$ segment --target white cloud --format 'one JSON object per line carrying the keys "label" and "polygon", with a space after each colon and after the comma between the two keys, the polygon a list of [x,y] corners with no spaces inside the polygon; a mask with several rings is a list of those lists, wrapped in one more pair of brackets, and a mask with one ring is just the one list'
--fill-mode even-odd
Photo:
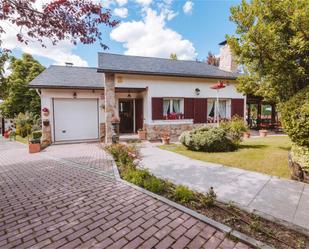
{"label": "white cloud", "polygon": [[121,8],[115,8],[113,14],[114,12],[114,15],[122,18],[126,18],[128,15],[128,9],[123,7]]}
{"label": "white cloud", "polygon": [[16,35],[19,29],[16,26],[6,22],[2,22],[1,24],[4,29],[7,33],[2,34],[2,47],[12,50],[15,49],[21,50],[23,52],[47,58],[55,62],[55,64],[63,64],[66,62],[72,62],[76,66],[88,66],[88,63],[77,55],[73,53],[75,46],[70,42],[66,40],[65,41],[61,41],[55,46],[51,44],[50,40],[44,38],[43,41],[47,48],[43,48],[40,43],[35,40],[29,40],[28,45],[22,43],[17,40]]}
{"label": "white cloud", "polygon": [[183,10],[185,14],[191,14],[192,12],[194,3],[193,2],[189,0],[190,1],[186,1],[186,2],[183,6]]}
{"label": "white cloud", "polygon": [[135,0],[135,2],[143,6],[149,6],[152,2],[152,0]]}
{"label": "white cloud", "polygon": [[118,42],[124,43],[124,48],[126,49],[125,54],[130,55],[137,55],[159,57],[169,58],[171,53],[176,53],[179,59],[194,59],[197,54],[193,45],[190,41],[185,39],[178,33],[173,30],[166,27],[165,22],[167,16],[163,13],[159,14],[155,11],[149,8],[145,10],[146,13],[143,19],[139,21],[131,21],[122,23],[111,32],[110,38]]}
{"label": "white cloud", "polygon": [[127,4],[128,0],[115,0],[119,6],[125,6],[123,5]]}

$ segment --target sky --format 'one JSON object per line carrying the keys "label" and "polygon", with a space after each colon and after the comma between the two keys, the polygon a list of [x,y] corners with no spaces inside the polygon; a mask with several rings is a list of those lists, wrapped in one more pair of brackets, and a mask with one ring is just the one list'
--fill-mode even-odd
{"label": "sky", "polygon": [[[97,53],[100,52],[168,58],[171,53],[177,53],[178,59],[193,60],[205,60],[209,51],[215,54],[219,54],[219,43],[224,40],[226,34],[231,35],[235,33],[236,25],[229,20],[230,12],[230,7],[239,4],[241,0],[92,0],[97,2],[100,1],[104,7],[111,9],[114,18],[120,20],[120,24],[115,28],[102,27],[103,41],[110,49],[104,50],[97,44],[86,45],[80,44],[75,46],[67,41],[61,41],[57,46],[49,45],[46,40],[47,48],[43,48],[35,41],[31,42],[27,45],[17,42],[16,35],[17,30],[14,26],[6,24],[4,26],[6,32],[3,39],[3,47],[13,50],[13,55],[20,57],[23,52],[31,53],[41,64],[47,67],[53,64],[63,65],[66,62],[71,62],[76,66],[86,66],[97,67]],[[51,0],[37,0],[36,3],[38,7]]]}

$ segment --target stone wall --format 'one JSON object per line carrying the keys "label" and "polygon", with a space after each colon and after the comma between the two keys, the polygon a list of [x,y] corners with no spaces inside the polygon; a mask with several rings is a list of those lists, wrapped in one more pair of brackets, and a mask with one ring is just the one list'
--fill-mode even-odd
{"label": "stone wall", "polygon": [[100,123],[100,136],[99,134],[100,138],[100,141],[103,142],[105,141],[106,131],[105,133],[106,125],[105,123]]}
{"label": "stone wall", "polygon": [[180,136],[182,132],[191,130],[205,125],[206,124],[145,124],[145,128],[147,133],[147,140],[158,140],[161,138],[161,134],[164,133],[168,133],[171,137],[175,138]]}
{"label": "stone wall", "polygon": [[113,74],[105,74],[105,125],[105,143],[108,143],[106,144],[112,143],[113,130],[112,125],[112,119],[117,115],[116,112],[116,108],[115,87],[115,75]]}

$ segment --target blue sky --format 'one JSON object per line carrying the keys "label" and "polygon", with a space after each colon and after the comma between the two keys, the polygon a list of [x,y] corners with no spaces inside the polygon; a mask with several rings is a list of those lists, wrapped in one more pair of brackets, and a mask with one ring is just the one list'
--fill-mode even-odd
{"label": "blue sky", "polygon": [[[180,59],[205,59],[209,50],[216,54],[220,53],[218,43],[224,40],[226,34],[235,34],[235,24],[228,20],[230,15],[229,10],[231,6],[239,4],[239,0],[123,0],[104,0],[103,4],[111,9],[115,17],[121,21],[120,25],[113,29],[102,27],[104,42],[110,47],[106,52],[124,54],[163,57],[168,57],[170,53],[176,53]],[[51,64],[62,64],[66,61],[72,62],[76,65],[85,66],[97,66],[97,52],[102,50],[98,44],[73,46],[67,42],[62,42],[56,47],[50,46],[46,49],[42,48],[36,44],[32,43],[28,46],[13,41],[14,37],[12,33],[5,38],[4,46],[9,44],[15,55],[20,56],[22,52],[32,53],[43,65],[48,66]],[[43,2],[49,0],[39,0]]]}

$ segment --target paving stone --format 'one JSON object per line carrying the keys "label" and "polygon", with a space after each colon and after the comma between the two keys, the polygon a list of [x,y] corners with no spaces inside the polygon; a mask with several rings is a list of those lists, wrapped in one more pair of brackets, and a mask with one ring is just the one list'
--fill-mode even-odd
{"label": "paving stone", "polygon": [[[181,248],[185,246],[200,245],[203,240],[208,241],[210,248],[218,245],[229,246],[233,243],[226,238],[224,234],[195,218],[125,184],[105,175],[110,174],[111,166],[104,151],[94,144],[60,145],[48,147],[46,151],[36,154],[28,154],[27,148],[16,143],[3,144],[3,140],[0,137],[0,149],[6,147],[0,154],[0,248],[68,248],[123,248],[133,249],[140,248]],[[234,248],[241,249],[247,249],[245,244],[237,243]],[[101,174],[89,171],[89,169],[97,171]]]}

